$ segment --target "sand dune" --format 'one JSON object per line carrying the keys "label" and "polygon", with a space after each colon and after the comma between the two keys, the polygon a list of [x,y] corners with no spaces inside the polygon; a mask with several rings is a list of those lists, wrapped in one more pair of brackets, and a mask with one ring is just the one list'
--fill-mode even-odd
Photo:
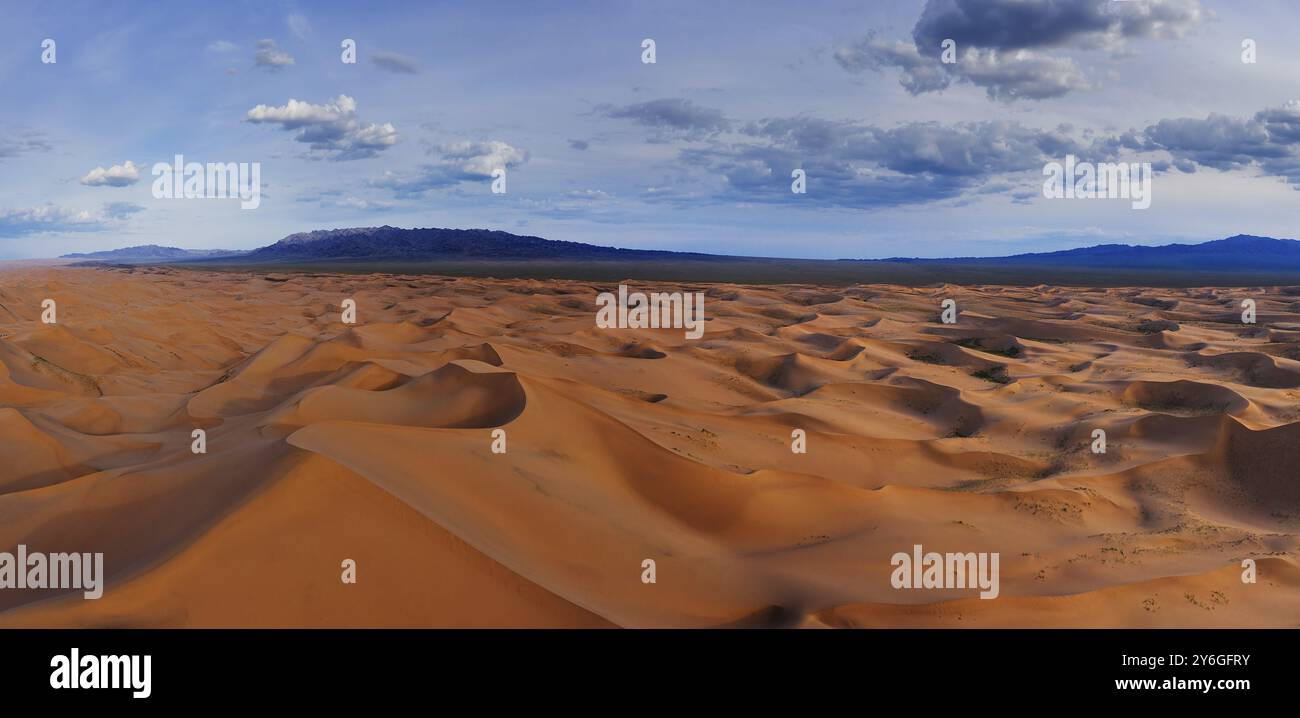
{"label": "sand dune", "polygon": [[[690,285],[669,290],[705,292],[706,333],[692,342],[679,330],[598,329],[595,296],[614,287],[590,282],[49,267],[0,267],[0,550],[103,551],[108,580],[103,599],[87,601],[71,590],[0,590],[0,626],[1299,626],[1300,604],[1300,306],[1279,290]],[[985,601],[964,586],[902,591],[891,584],[891,557],[918,544],[939,552],[998,552],[1001,593]],[[1246,296],[1257,300],[1260,324],[1243,326],[1233,308]],[[951,297],[961,310],[957,324],[939,323],[940,302]],[[58,301],[58,325],[39,322],[44,298]],[[358,562],[357,584],[339,581],[344,558]],[[358,323],[340,322],[344,299],[356,300]],[[1258,582],[1241,582],[1243,559],[1256,560]],[[207,452],[190,451],[194,429],[206,431]],[[806,433],[807,453],[791,452],[793,430]],[[1095,429],[1106,431],[1106,453],[1092,452]],[[656,561],[656,582],[642,582],[644,560]],[[494,453],[495,429],[505,429],[506,453]]]}

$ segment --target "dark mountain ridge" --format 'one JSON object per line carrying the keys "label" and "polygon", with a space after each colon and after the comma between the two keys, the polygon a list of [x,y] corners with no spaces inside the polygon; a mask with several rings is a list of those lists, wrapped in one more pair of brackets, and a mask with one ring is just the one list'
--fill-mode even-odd
{"label": "dark mountain ridge", "polygon": [[250,252],[237,259],[242,263],[360,260],[536,260],[540,259],[581,260],[694,259],[703,260],[726,258],[719,255],[652,250],[625,249],[511,234],[507,232],[481,229],[450,229],[430,228],[408,229],[383,226],[379,227],[320,230],[290,235],[271,245]]}

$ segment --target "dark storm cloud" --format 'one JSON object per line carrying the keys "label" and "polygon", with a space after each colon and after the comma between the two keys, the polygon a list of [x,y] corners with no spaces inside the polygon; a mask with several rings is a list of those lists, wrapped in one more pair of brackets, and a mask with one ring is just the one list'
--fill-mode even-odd
{"label": "dark storm cloud", "polygon": [[[1100,159],[1111,157],[1115,145],[1098,142],[1084,143],[1064,128],[1042,130],[1003,120],[946,125],[934,122],[917,122],[886,128],[850,121],[837,121],[808,117],[764,119],[741,128],[742,141],[718,144],[711,148],[687,148],[679,154],[684,165],[720,179],[715,201],[783,203],[862,208],[917,204],[955,198],[980,190],[991,179],[1028,171],[1038,173],[1046,161],[1058,160],[1070,153]],[[807,194],[800,195],[790,191],[792,170],[803,169],[807,176]]]}
{"label": "dark storm cloud", "polygon": [[[953,82],[966,82],[985,89],[990,99],[1008,102],[1021,99],[1039,100],[1057,97],[1092,86],[1071,58],[1046,56],[1035,51],[1121,49],[1129,39],[1180,37],[1206,17],[1199,0],[1133,0],[1125,3],[1108,0],[928,0],[914,29],[911,42],[881,40],[872,34],[854,44],[836,49],[833,56],[844,70],[855,73],[892,67],[900,69],[900,84],[912,94],[944,90]],[[952,63],[941,62],[946,39],[955,42]]]}
{"label": "dark storm cloud", "polygon": [[1069,47],[1082,48],[1112,47],[1129,39],[1180,36],[1203,19],[1205,14],[1198,0],[1132,0],[1118,4],[1112,0],[929,0],[913,31],[913,41],[926,54],[938,56],[941,41],[952,38],[960,47],[967,45],[987,49],[1012,50]]}
{"label": "dark storm cloud", "polygon": [[[1204,118],[1172,118],[1120,133],[1101,133],[1062,125],[1052,129],[1038,129],[1007,120],[957,123],[913,122],[886,128],[863,123],[810,117],[770,118],[740,126],[730,142],[718,142],[709,148],[687,147],[679,155],[682,165],[701,173],[707,186],[709,176],[717,178],[707,201],[780,203],[862,208],[918,204],[990,194],[1005,195],[1018,204],[1032,200],[1043,165],[1073,155],[1085,162],[1148,161],[1155,172],[1194,172],[1203,167],[1224,171],[1251,171],[1285,180],[1300,189],[1300,103],[1300,99],[1241,118],[1214,113]],[[802,168],[807,174],[807,193],[801,196],[790,191],[791,171]],[[692,202],[702,201],[700,193],[685,195]],[[664,195],[675,202],[680,195]]]}
{"label": "dark storm cloud", "polygon": [[1139,135],[1127,137],[1126,142],[1132,148],[1147,151],[1163,151],[1170,154],[1174,168],[1193,173],[1199,166],[1222,170],[1254,169],[1266,175],[1283,178],[1293,185],[1300,185],[1300,101],[1293,100],[1279,107],[1266,109],[1246,118],[1237,118],[1214,113],[1203,119],[1191,118],[1164,119],[1146,128]]}

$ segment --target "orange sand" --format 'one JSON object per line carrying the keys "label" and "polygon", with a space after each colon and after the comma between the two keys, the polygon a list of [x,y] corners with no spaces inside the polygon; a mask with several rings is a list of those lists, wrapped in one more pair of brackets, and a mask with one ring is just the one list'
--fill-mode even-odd
{"label": "orange sand", "polygon": [[[595,295],[614,286],[584,282],[67,268],[28,265],[0,268],[0,550],[103,551],[109,580],[102,600],[85,601],[79,592],[0,590],[0,625],[87,626],[1298,626],[1300,616],[1300,298],[1277,290],[685,286],[635,283],[635,289],[706,291],[707,334],[689,342],[680,330],[604,330],[594,327]],[[927,550],[1000,553],[1001,596],[983,601],[968,590],[895,590],[889,557],[918,543]],[[956,326],[937,322],[941,299],[955,298],[962,313]],[[1257,298],[1259,325],[1241,325],[1237,302]],[[39,323],[44,298],[58,301],[58,325]],[[339,322],[344,298],[358,301],[358,325]],[[1243,558],[1258,560],[1258,583],[1240,581]],[[207,455],[189,451],[194,428],[207,430]],[[357,584],[341,583],[341,560],[358,563]],[[1089,451],[1096,427],[1108,432],[1107,454]],[[807,431],[808,453],[789,450],[794,428]],[[490,451],[496,426],[507,430],[507,454]],[[645,558],[657,561],[657,583],[640,581]]]}

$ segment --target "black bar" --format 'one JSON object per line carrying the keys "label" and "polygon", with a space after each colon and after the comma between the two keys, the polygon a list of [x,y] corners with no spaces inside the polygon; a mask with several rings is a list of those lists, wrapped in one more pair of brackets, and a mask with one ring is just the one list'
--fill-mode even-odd
{"label": "black bar", "polygon": [[[1294,694],[1297,632],[1285,630],[930,630],[896,629],[843,631],[715,630],[578,631],[563,630],[30,630],[0,631],[0,681],[6,701],[17,697],[51,707],[78,705],[248,707],[264,696],[298,705],[332,706],[375,698],[426,705],[432,694],[445,710],[459,701],[504,700],[534,696],[540,706],[558,691],[617,690],[632,703],[727,690],[738,700],[807,694],[922,697],[917,706],[951,705],[992,706],[985,698],[1035,698],[1052,701],[1025,705],[1066,707],[1077,700],[1186,702],[1228,698],[1241,706]],[[75,648],[82,655],[150,655],[150,697],[136,699],[130,689],[52,689],[50,660]],[[1184,688],[1116,689],[1117,679],[1248,680],[1250,687],[1214,688],[1209,694]],[[1195,665],[1199,656],[1248,656],[1246,665]],[[1165,657],[1164,666],[1123,665],[1123,657]],[[1185,656],[1186,665],[1168,665],[1170,654]]]}

